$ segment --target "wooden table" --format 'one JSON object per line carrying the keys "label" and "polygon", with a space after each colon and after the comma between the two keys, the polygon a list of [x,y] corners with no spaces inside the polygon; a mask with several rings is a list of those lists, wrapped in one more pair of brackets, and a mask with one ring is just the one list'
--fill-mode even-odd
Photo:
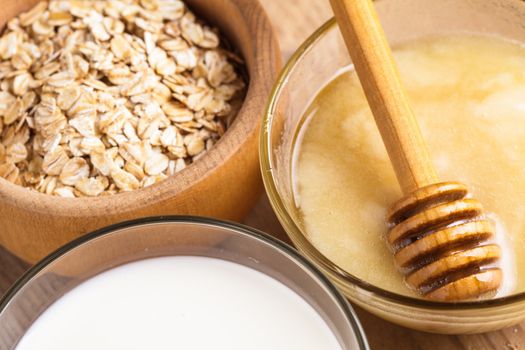
{"label": "wooden table", "polygon": [[[421,349],[429,350],[436,349],[452,350],[459,349],[477,350],[488,349],[525,349],[525,323],[496,332],[465,336],[451,336],[430,334],[411,330],[386,322],[362,310],[357,309],[362,324],[365,330],[372,349],[394,349],[398,350]],[[260,0],[267,11],[278,33],[283,56],[286,60],[304,39],[331,16],[328,0]],[[245,219],[244,223],[260,229],[288,242],[286,235],[269,206],[267,197],[263,195],[251,214]],[[0,294],[6,291],[10,286],[29,266],[10,254],[0,247]]]}

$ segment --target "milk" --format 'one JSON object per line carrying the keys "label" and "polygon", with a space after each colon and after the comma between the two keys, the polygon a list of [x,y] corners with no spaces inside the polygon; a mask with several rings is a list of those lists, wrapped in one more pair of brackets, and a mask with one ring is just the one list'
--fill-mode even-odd
{"label": "milk", "polygon": [[201,257],[180,256],[149,259],[124,265],[105,272],[88,280],[75,288],[58,300],[39,317],[19,343],[16,350],[90,350],[121,349],[130,350],[159,349],[254,350],[258,349],[319,350],[342,349],[327,325],[312,307],[296,293],[278,281],[262,273],[238,264],[217,259]]}

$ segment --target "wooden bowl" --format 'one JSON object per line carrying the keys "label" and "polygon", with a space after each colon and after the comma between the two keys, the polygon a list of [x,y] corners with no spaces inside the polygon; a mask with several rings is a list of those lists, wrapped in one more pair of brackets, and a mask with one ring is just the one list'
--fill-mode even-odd
{"label": "wooden bowl", "polygon": [[[186,214],[208,216],[233,220],[238,220],[247,214],[262,191],[258,158],[258,132],[266,101],[280,66],[280,51],[269,20],[259,2],[251,0],[185,0],[190,8],[220,30],[223,35],[239,50],[246,62],[249,79],[247,96],[235,120],[220,141],[206,154],[193,164],[166,180],[147,188],[106,197],[69,199],[41,194],[13,184],[0,177],[0,244],[26,261],[35,262],[60,246],[83,234],[117,222],[151,215]],[[0,15],[0,28],[8,20],[34,6],[39,0],[3,0]]]}

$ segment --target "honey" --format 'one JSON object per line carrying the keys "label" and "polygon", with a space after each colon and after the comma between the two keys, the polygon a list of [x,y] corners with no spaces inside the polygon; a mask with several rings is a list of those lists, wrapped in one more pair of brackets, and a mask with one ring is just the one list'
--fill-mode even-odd
{"label": "honey", "polygon": [[[497,222],[498,242],[504,249],[503,266],[506,278],[499,295],[525,291],[525,47],[499,38],[465,34],[424,38],[395,47],[394,55],[423,135],[426,140],[440,179],[462,181]],[[412,294],[395,268],[392,256],[383,238],[386,232],[385,216],[387,208],[402,196],[387,154],[355,72],[349,67],[325,86],[307,109],[296,141],[293,168],[295,201],[304,230],[314,246],[328,258],[352,275],[378,287],[402,294]]]}

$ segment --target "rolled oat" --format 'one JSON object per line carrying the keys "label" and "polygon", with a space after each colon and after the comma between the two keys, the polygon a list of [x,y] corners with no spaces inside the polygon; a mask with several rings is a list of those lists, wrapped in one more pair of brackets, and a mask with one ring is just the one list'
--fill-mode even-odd
{"label": "rolled oat", "polygon": [[244,93],[245,85],[235,65],[241,60],[222,46],[216,30],[205,25],[179,0],[139,0],[85,1],[57,0],[41,2],[29,11],[9,21],[0,40],[0,176],[14,183],[45,193],[63,197],[99,196],[134,190],[151,185],[181,170],[208,150],[222,136]]}

